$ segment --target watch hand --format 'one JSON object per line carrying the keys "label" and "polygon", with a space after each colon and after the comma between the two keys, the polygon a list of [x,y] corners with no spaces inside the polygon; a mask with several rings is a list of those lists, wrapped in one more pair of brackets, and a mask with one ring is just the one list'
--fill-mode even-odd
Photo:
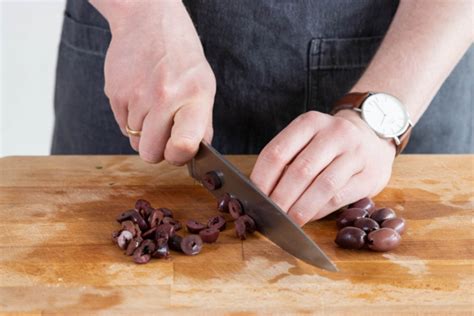
{"label": "watch hand", "polygon": [[381,122],[380,124],[381,128],[386,117],[385,113],[384,116],[385,117],[383,117]]}
{"label": "watch hand", "polygon": [[380,111],[385,115],[383,116],[387,115],[385,113],[376,102],[375,104]]}

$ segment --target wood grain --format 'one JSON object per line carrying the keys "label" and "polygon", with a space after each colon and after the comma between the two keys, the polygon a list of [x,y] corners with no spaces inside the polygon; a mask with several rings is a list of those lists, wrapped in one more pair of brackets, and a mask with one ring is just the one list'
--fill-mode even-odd
{"label": "wood grain", "polygon": [[[185,168],[172,167],[164,163],[152,166],[144,163],[134,156],[98,156],[8,157],[0,160],[0,313],[53,314],[179,313],[190,314],[365,314],[431,314],[474,314],[473,241],[474,157],[465,155],[402,155],[395,163],[393,177],[386,189],[374,199],[379,205],[393,208],[408,221],[408,229],[399,248],[390,253],[342,250],[333,243],[336,231],[333,217],[307,225],[304,229],[336,263],[341,271],[337,273],[326,272],[308,265],[292,257],[257,233],[243,243],[234,237],[232,223],[215,245],[206,245],[203,252],[194,258],[174,253],[171,260],[156,260],[146,265],[136,265],[110,242],[110,234],[117,226],[114,219],[118,212],[133,206],[135,199],[146,198],[154,205],[173,208],[178,219],[195,218],[203,220],[216,213],[214,198],[187,175]],[[248,175],[255,160],[255,156],[230,156],[230,160]]]}

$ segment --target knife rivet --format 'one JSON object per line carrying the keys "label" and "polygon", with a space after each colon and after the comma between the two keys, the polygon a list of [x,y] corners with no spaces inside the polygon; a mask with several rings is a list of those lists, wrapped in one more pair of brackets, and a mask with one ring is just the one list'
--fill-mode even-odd
{"label": "knife rivet", "polygon": [[223,181],[223,176],[222,172],[214,171],[208,171],[203,177],[201,183],[202,181],[203,186],[207,188],[208,190],[213,191],[218,189],[222,187]]}

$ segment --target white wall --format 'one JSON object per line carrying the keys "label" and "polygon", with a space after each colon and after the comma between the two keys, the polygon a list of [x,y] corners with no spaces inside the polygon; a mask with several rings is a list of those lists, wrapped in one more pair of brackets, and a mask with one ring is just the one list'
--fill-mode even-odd
{"label": "white wall", "polygon": [[0,156],[15,155],[49,155],[53,124],[53,98],[55,71],[57,52],[61,30],[62,16],[65,4],[65,0],[0,0],[0,49],[1,70],[0,89]]}

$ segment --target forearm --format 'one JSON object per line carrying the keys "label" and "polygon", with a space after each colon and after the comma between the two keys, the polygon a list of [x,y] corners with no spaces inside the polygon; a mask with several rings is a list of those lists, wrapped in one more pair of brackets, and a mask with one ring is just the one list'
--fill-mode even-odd
{"label": "forearm", "polygon": [[399,98],[406,106],[411,118],[415,123],[419,119],[446,78],[471,44],[473,40],[472,17],[472,1],[449,0],[401,0],[399,7],[392,23],[380,47],[366,71],[350,91],[378,91],[391,94]]}

